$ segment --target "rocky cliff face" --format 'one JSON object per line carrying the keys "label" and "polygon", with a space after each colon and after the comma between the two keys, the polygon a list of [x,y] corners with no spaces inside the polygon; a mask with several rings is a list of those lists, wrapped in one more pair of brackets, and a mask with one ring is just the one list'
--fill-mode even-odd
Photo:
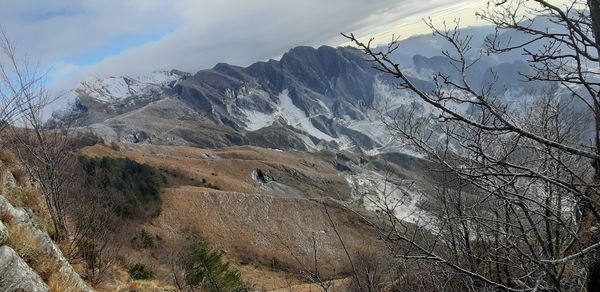
{"label": "rocky cliff face", "polygon": [[226,64],[218,64],[212,69],[200,71],[193,75],[175,71],[153,73],[151,77],[126,77],[90,80],[74,91],[70,109],[56,114],[50,122],[51,127],[68,121],[85,128],[108,141],[115,140],[128,142],[209,147],[217,147],[248,144],[283,149],[315,150],[322,149],[349,149],[361,152],[380,148],[389,143],[388,139],[371,130],[378,122],[372,111],[378,99],[385,95],[382,84],[386,83],[364,59],[360,52],[347,48],[335,48],[323,46],[317,49],[309,47],[297,47],[282,56],[281,61],[260,62],[244,68]]}
{"label": "rocky cliff face", "polygon": [[5,291],[29,291],[33,292],[44,291],[49,291],[48,286],[43,281],[39,275],[33,271],[21,257],[11,248],[5,245],[0,246],[0,290]]}
{"label": "rocky cliff face", "polygon": [[[93,291],[76,272],[50,237],[47,232],[40,229],[34,220],[30,212],[24,209],[15,207],[3,196],[5,192],[19,188],[12,174],[0,164],[0,169],[4,169],[2,173],[2,193],[0,193],[0,291],[51,291],[47,283],[51,278],[54,283],[54,290],[61,287],[68,287],[70,291]],[[35,261],[38,265],[31,265],[21,256],[35,253]],[[40,276],[40,272],[44,274],[44,278]]]}
{"label": "rocky cliff face", "polygon": [[[398,82],[374,69],[362,53],[353,48],[324,46],[317,48],[299,46],[290,50],[278,60],[271,60],[242,67],[221,63],[212,68],[191,74],[175,70],[156,72],[141,76],[128,76],[90,79],[71,92],[68,108],[54,115],[48,124],[55,127],[67,122],[97,135],[107,141],[113,141],[213,148],[237,145],[251,145],[281,149],[310,150],[347,150],[366,153],[407,152],[401,143],[392,141],[382,128],[377,110],[391,110],[418,101],[406,91],[398,90]],[[487,57],[485,39],[494,32],[493,27],[467,27],[460,33],[471,38],[471,50],[464,56],[473,63],[465,77],[472,89],[484,90],[494,83],[494,94],[509,101],[521,99],[541,90],[541,84],[525,81],[523,75],[531,72],[520,54],[501,54]],[[403,40],[390,56],[407,72],[417,86],[426,91],[436,90],[432,75],[438,73],[455,80],[462,78],[452,60],[441,53],[455,54],[455,49],[444,39],[430,35],[422,35]],[[522,39],[528,36],[521,33],[506,31],[500,33],[499,40]],[[554,30],[558,27],[543,18],[535,18],[536,25],[547,26]],[[534,42],[526,47],[532,51],[542,49],[541,44]]]}
{"label": "rocky cliff face", "polygon": [[[48,125],[55,126],[69,122],[108,141],[206,147],[212,148],[236,145],[251,145],[281,149],[310,150],[347,150],[364,153],[407,152],[401,145],[392,141],[385,133],[377,110],[390,110],[418,101],[407,92],[397,89],[397,82],[375,70],[359,51],[351,48],[335,48],[323,46],[318,48],[306,47],[293,48],[279,59],[256,63],[245,68],[221,63],[210,69],[191,74],[177,71],[155,72],[146,76],[113,77],[86,81],[72,92],[70,108],[54,115]],[[522,62],[485,57],[472,67],[467,79],[476,89],[489,82],[496,73],[504,77],[497,87],[500,95],[509,90],[523,92],[534,90],[536,85],[523,83],[518,77],[529,68]],[[410,44],[427,42],[427,38],[408,39],[401,47],[406,50],[397,54],[417,85],[426,91],[435,89],[431,74],[438,72],[455,79],[461,77],[446,56],[402,55],[414,53]]]}

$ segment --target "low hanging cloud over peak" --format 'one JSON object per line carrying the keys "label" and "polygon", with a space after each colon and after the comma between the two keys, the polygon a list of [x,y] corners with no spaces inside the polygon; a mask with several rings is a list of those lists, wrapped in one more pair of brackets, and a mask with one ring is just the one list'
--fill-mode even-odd
{"label": "low hanging cloud over peak", "polygon": [[414,26],[424,17],[476,7],[486,1],[460,0],[382,0],[378,1],[346,0],[321,1],[317,0],[288,1],[274,0],[225,0],[221,1],[171,0],[138,1],[134,0],[53,0],[45,1],[23,0],[18,1],[0,0],[0,24],[18,46],[20,50],[32,58],[53,69],[50,80],[60,87],[74,86],[78,81],[94,76],[101,77],[128,74],[139,74],[156,70],[177,69],[192,72],[211,67],[220,61],[244,66],[256,61],[277,57],[292,47],[299,45],[340,45],[347,42],[340,36],[340,32],[353,32],[361,36],[371,36],[382,32],[410,34],[423,32]]}

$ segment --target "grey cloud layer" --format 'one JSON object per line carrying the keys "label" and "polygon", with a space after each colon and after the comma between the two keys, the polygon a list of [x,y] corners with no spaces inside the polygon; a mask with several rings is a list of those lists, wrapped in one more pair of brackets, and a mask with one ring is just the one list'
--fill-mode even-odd
{"label": "grey cloud layer", "polygon": [[[365,35],[408,17],[418,15],[425,17],[432,11],[456,4],[457,0],[378,0],[374,1],[354,0],[301,0],[293,1],[271,0],[227,0],[213,1],[191,0],[162,0],[150,1],[134,0],[74,1],[0,0],[0,22],[11,35],[15,36],[20,46],[26,47],[29,54],[45,62],[55,63],[58,71],[75,72],[69,76],[71,81],[93,76],[119,75],[175,68],[192,72],[209,67],[218,62],[246,65],[255,61],[276,57],[295,45],[335,45],[343,43],[340,32],[353,32]],[[176,30],[157,41],[141,45],[105,59],[89,67],[78,68],[63,62],[68,58],[106,44],[112,38],[129,33],[146,33],[177,25]]]}
{"label": "grey cloud layer", "polygon": [[85,53],[89,50],[104,46],[112,39],[126,34],[149,33],[163,27],[174,27],[178,22],[176,10],[168,0],[139,1],[125,0],[105,0],[101,1],[87,0],[46,0],[42,1],[32,0],[0,0],[0,24],[18,46],[30,56],[44,63],[51,63],[56,62]]}

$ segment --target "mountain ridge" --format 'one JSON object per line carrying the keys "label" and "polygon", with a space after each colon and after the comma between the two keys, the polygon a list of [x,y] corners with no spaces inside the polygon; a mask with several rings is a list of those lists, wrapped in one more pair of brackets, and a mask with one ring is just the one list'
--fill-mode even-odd
{"label": "mountain ridge", "polygon": [[[73,105],[70,109],[54,116],[49,124],[55,127],[67,121],[82,130],[88,131],[106,141],[204,147],[220,147],[250,145],[287,150],[316,151],[325,149],[336,150],[348,150],[361,153],[414,152],[400,141],[389,139],[381,122],[381,113],[421,101],[408,92],[397,89],[396,80],[376,70],[363,53],[355,48],[322,46],[318,47],[299,46],[291,49],[279,59],[257,62],[246,67],[218,63],[212,68],[199,71],[193,74],[173,70],[150,74],[150,77],[113,77],[95,80],[98,84],[85,84],[74,90]],[[495,73],[512,77],[500,85],[497,93],[522,88],[521,92],[535,89],[516,77],[524,67],[522,61],[482,58],[466,80],[481,88]],[[460,77],[446,56],[431,56],[415,54],[406,68],[413,82],[425,91],[434,91],[436,86],[432,78],[433,72],[440,72],[453,78]],[[408,48],[406,52],[411,52],[411,40],[420,43],[434,42],[434,36],[409,39],[402,42],[400,48]],[[482,35],[474,39],[483,39],[487,30],[474,30]],[[115,85],[113,89],[100,86],[106,84]],[[401,57],[403,52],[393,52]],[[127,90],[123,90],[123,84],[128,85]],[[427,104],[420,107],[426,110]]]}
{"label": "mountain ridge", "polygon": [[[123,130],[122,123],[117,122],[139,112],[146,113],[149,119],[161,105],[169,107],[179,114],[178,122],[195,122],[198,127],[217,128],[226,132],[241,132],[213,145],[201,140],[187,139],[187,145],[203,146],[227,146],[248,144],[260,146],[278,146],[265,140],[277,139],[289,142],[276,148],[304,150],[330,148],[351,148],[362,151],[378,147],[380,143],[345,125],[345,120],[365,120],[367,107],[372,106],[374,95],[375,72],[356,49],[323,47],[317,49],[306,47],[297,47],[282,56],[280,61],[273,60],[256,63],[245,68],[221,63],[210,69],[198,71],[194,74],[183,74],[162,84],[148,83],[146,88],[135,88],[124,94],[122,88],[116,88],[116,93],[105,87],[84,85],[74,91],[77,95],[74,104],[68,112],[57,115],[50,121],[56,125],[61,121],[71,121],[76,127],[85,127],[106,140],[139,142],[143,140],[149,143],[157,142],[132,136],[157,137],[157,132],[135,134],[133,128]],[[117,84],[128,83],[135,78],[123,77]],[[272,116],[261,126],[257,126],[265,116]],[[95,129],[114,130],[110,135]],[[97,97],[100,92],[106,94],[101,98]],[[157,141],[162,144],[168,141]]]}

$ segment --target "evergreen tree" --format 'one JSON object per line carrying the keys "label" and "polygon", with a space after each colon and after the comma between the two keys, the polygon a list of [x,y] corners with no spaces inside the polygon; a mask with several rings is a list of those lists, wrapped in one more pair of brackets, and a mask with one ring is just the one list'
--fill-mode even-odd
{"label": "evergreen tree", "polygon": [[209,247],[206,242],[198,239],[193,239],[188,245],[182,262],[185,273],[185,283],[193,289],[197,287],[209,292],[238,291],[248,291],[248,286],[241,280],[239,271],[231,268],[228,263],[223,261],[220,252]]}

